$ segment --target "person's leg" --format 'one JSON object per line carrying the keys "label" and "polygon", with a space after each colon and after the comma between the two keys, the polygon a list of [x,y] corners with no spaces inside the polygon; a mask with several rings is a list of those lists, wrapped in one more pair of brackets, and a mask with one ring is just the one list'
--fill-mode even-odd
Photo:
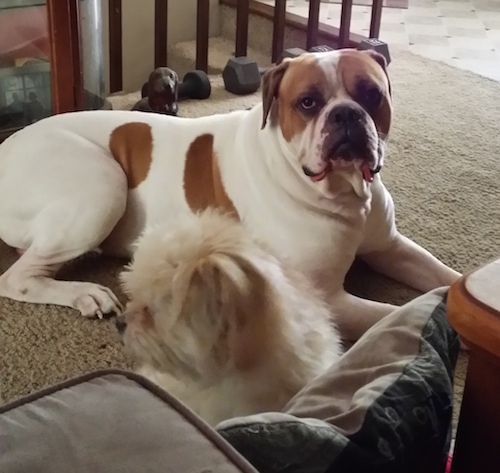
{"label": "person's leg", "polygon": [[347,472],[418,472],[425,466],[426,473],[444,470],[450,440],[453,388],[453,372],[459,349],[458,337],[447,322],[445,309],[447,288],[440,288],[424,295],[397,309],[375,325],[323,375],[307,386],[290,401],[282,413],[270,413],[229,420],[218,425],[216,429],[261,471],[314,472],[318,471]]}

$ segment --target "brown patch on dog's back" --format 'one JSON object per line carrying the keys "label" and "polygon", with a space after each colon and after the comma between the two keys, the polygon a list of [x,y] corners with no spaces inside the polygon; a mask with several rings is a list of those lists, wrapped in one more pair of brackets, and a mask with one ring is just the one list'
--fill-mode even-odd
{"label": "brown patch on dog's back", "polygon": [[121,166],[127,177],[128,188],[131,189],[138,187],[140,183],[144,181],[148,174],[152,159],[153,142],[151,128],[148,124],[139,122],[130,122],[116,128],[111,134],[109,144],[109,148],[113,157]]}
{"label": "brown patch on dog's back", "polygon": [[382,65],[374,59],[369,51],[362,52],[354,50],[344,50],[340,56],[338,66],[338,73],[341,78],[345,88],[352,97],[355,97],[358,81],[364,78],[371,80],[375,84],[384,92],[384,98],[380,106],[372,115],[378,131],[384,134],[388,134],[390,128],[392,115],[392,107],[390,99],[390,86],[388,76]]}
{"label": "brown patch on dog's back", "polygon": [[214,138],[212,134],[204,134],[196,138],[191,144],[187,153],[184,174],[184,187],[186,200],[192,211],[201,211],[211,207],[215,207],[220,208],[237,216],[237,212],[232,202],[227,194],[223,185],[219,167],[218,160],[213,148]]}

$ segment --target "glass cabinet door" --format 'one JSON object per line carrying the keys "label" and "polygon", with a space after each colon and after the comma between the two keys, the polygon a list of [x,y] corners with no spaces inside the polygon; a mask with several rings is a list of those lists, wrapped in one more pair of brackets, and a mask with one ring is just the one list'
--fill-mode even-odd
{"label": "glass cabinet door", "polygon": [[103,39],[100,0],[0,0],[0,142],[16,130],[52,114],[84,109],[107,109],[111,107],[104,94]]}
{"label": "glass cabinet door", "polygon": [[50,40],[46,0],[0,0],[0,133],[25,126],[38,120],[52,113],[51,77],[50,64]]}

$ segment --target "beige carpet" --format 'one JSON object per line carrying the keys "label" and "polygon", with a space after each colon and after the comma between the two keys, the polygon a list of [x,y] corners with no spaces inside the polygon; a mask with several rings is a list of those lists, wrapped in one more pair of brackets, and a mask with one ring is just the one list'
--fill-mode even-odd
{"label": "beige carpet", "polygon": [[[396,201],[399,228],[448,263],[463,272],[500,253],[500,158],[499,107],[500,85],[478,76],[403,52],[393,51],[394,58],[390,68],[394,88],[395,118],[387,163],[382,176]],[[47,385],[96,368],[127,365],[112,321],[82,319],[72,310],[59,307],[30,305],[0,299],[0,329],[1,395],[4,400],[9,400]],[[374,274],[359,266],[350,281],[351,288],[360,295],[401,304],[415,296],[415,292]],[[60,276],[66,279],[86,279],[106,284],[117,290],[116,275],[124,262],[98,256],[88,256],[70,265]],[[253,105],[258,97],[233,97],[222,89],[221,80],[214,80],[212,98],[202,102],[181,102],[181,115],[191,116],[214,113]],[[227,56],[228,44],[217,39],[212,44],[218,50],[210,55],[216,72]],[[0,245],[0,272],[4,271],[16,258],[14,251]],[[457,370],[457,391],[463,384],[465,359],[463,357]],[[113,97],[114,105],[132,103],[135,97]],[[182,44],[177,52],[181,63],[184,52],[190,48]]]}

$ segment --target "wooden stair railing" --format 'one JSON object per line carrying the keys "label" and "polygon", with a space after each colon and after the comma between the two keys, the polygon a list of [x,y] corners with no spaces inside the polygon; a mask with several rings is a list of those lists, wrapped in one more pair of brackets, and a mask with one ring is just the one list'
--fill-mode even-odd
{"label": "wooden stair railing", "polygon": [[[320,24],[320,12],[321,0],[309,0],[308,18],[305,19],[286,11],[286,0],[276,0],[274,7],[255,0],[219,0],[220,4],[234,6],[236,10],[235,56],[246,56],[248,48],[249,15],[254,13],[273,20],[273,30],[271,54],[271,62],[276,63],[284,50],[285,29],[287,25],[306,31],[306,41],[305,48],[309,49],[323,41],[330,46],[339,48],[356,46],[366,37],[350,32],[353,0],[342,0],[339,28]],[[122,15],[122,0],[109,0],[109,38],[110,92],[120,91],[123,87]],[[208,72],[209,21],[210,7],[209,0],[197,0],[196,31],[196,51],[195,68]],[[154,31],[154,61],[155,67],[167,65],[168,0],[155,0]],[[372,0],[371,20],[369,34],[369,38],[379,38],[383,0]]]}

